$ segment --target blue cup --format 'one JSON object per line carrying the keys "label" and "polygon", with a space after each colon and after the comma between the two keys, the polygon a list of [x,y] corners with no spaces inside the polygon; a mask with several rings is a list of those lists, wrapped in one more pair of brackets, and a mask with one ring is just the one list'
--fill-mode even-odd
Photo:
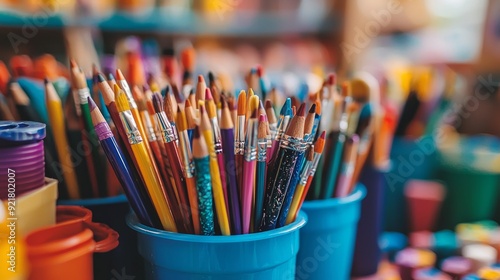
{"label": "blue cup", "polygon": [[350,275],[355,242],[357,226],[361,210],[361,202],[366,194],[366,188],[359,183],[354,192],[348,196],[343,198],[334,198],[325,200],[305,201],[301,209],[307,214],[308,222],[300,231],[300,249],[297,258],[296,279],[306,279],[310,280],[321,279],[328,279],[345,280],[350,279]]}
{"label": "blue cup", "polygon": [[105,253],[93,255],[94,269],[94,279],[130,279],[128,277],[136,277],[137,280],[144,272],[143,265],[137,252],[137,238],[135,232],[126,225],[126,217],[131,210],[126,196],[124,194],[112,197],[74,200],[64,200],[58,201],[58,205],[76,205],[81,206],[92,210],[92,222],[104,223],[119,233],[119,244],[117,248]]}
{"label": "blue cup", "polygon": [[138,253],[143,257],[145,265],[145,279],[151,280],[155,279],[196,280],[206,279],[215,280],[227,280],[294,279],[295,271],[296,256],[299,249],[299,229],[306,224],[307,217],[304,213],[300,212],[295,222],[280,228],[264,232],[227,236],[208,236],[174,233],[156,229],[141,224],[133,214],[127,218],[128,225],[138,233]]}

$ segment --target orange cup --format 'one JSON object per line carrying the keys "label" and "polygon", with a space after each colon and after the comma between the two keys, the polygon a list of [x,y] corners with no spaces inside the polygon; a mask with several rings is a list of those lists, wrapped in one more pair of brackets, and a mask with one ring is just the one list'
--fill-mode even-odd
{"label": "orange cup", "polygon": [[115,248],[118,244],[118,234],[113,230],[104,224],[94,223],[90,221],[92,216],[90,210],[76,206],[58,206],[57,210],[59,223],[53,226],[40,229],[29,234],[26,238],[27,254],[30,265],[30,275],[28,279],[33,280],[41,280],[48,279],[57,280],[61,279],[84,280],[93,280],[93,253],[107,252]]}

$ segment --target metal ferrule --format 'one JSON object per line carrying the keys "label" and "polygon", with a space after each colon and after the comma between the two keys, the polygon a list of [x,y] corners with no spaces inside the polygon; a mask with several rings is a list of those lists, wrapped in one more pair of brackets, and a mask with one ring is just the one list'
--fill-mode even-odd
{"label": "metal ferrule", "polygon": [[[256,119],[250,119],[248,122],[247,129],[246,140],[244,143],[244,157],[245,161],[253,161],[257,159],[257,128],[258,128]],[[266,144],[267,146],[267,141]]]}
{"label": "metal ferrule", "polygon": [[88,88],[84,88],[82,89],[78,89],[76,90],[78,94],[79,98],[79,103],[82,104],[88,104],[88,97],[90,96],[90,92]]}
{"label": "metal ferrule", "polygon": [[297,138],[284,134],[281,140],[280,144],[280,148],[283,148],[295,150],[301,152],[305,152],[307,145],[303,140],[302,138]]}
{"label": "metal ferrule", "polygon": [[167,143],[168,143],[172,142],[176,140],[175,137],[172,127],[166,116],[165,112],[163,111],[155,114],[157,114],[157,116],[158,124],[161,132],[163,141]]}
{"label": "metal ferrule", "polygon": [[315,173],[321,157],[321,154],[319,153],[314,153],[314,155],[310,170],[309,175],[309,176],[313,176]]}
{"label": "metal ferrule", "polygon": [[190,143],[189,142],[189,138],[186,130],[180,133],[179,142],[179,147],[181,152],[180,155],[181,156],[185,174],[186,178],[192,178],[194,175],[194,171],[195,171],[191,153]]}
{"label": "metal ferrule", "polygon": [[300,176],[300,179],[299,184],[304,185],[306,184],[307,180],[310,175],[310,171],[312,168],[313,163],[310,161],[306,161],[303,168],[302,172]]}
{"label": "metal ferrule", "polygon": [[137,108],[137,105],[134,99],[129,86],[128,87],[128,83],[124,80],[117,80],[118,85],[119,83],[120,88],[122,88],[127,97],[127,99],[129,103],[131,108]]}
{"label": "metal ferrule", "polygon": [[176,122],[170,122],[174,135],[175,140],[177,143],[178,144],[179,137],[175,123]]}
{"label": "metal ferrule", "polygon": [[268,148],[272,148],[272,143],[273,143],[271,135],[267,135],[266,139],[267,145],[266,143],[267,147]]}
{"label": "metal ferrule", "polygon": [[[280,140],[280,138],[284,132],[283,126],[284,124],[284,116],[280,116],[277,122],[276,126],[276,130],[273,138],[271,139],[278,141]],[[273,133],[271,129],[270,127],[271,133]]]}
{"label": "metal ferrule", "polygon": [[245,133],[244,126],[245,128],[245,116],[238,116],[237,119],[237,128],[235,138],[235,144],[234,142],[235,152],[234,150],[235,155],[243,155],[244,153]]}
{"label": "metal ferrule", "polygon": [[277,123],[272,123],[274,124],[269,124],[270,134],[270,138],[271,140],[275,139],[277,132]]}
{"label": "metal ferrule", "polygon": [[121,120],[127,135],[128,140],[130,144],[137,144],[143,141],[142,137],[136,123],[130,110],[128,110],[119,113],[120,117]]}
{"label": "metal ferrule", "polygon": [[216,154],[220,154],[223,152],[222,145],[222,141],[220,129],[217,119],[217,118],[210,119],[210,120],[212,127],[214,140],[215,152]]}
{"label": "metal ferrule", "polygon": [[142,116],[142,120],[144,120],[144,125],[148,139],[149,142],[152,142],[157,140],[157,139],[153,125],[151,121],[151,119],[147,111],[143,111],[141,112]]}
{"label": "metal ferrule", "polygon": [[268,137],[266,138],[258,138],[257,141],[257,161],[266,161],[267,153],[267,149],[269,146],[270,138]]}

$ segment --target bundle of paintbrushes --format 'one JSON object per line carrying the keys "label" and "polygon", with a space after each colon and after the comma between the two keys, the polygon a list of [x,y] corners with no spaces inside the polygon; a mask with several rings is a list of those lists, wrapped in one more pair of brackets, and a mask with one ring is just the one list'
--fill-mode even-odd
{"label": "bundle of paintbrushes", "polygon": [[321,160],[318,166],[318,175],[314,178],[313,189],[308,193],[307,200],[327,199],[337,197],[345,197],[352,192],[358,180],[365,163],[380,167],[387,164],[387,160],[393,124],[393,120],[383,117],[379,104],[378,84],[374,77],[366,73],[359,75],[355,78],[342,84],[341,91],[337,88],[334,75],[329,76],[322,94],[311,97],[320,101],[324,112],[320,126],[320,130],[326,131],[325,155]]}

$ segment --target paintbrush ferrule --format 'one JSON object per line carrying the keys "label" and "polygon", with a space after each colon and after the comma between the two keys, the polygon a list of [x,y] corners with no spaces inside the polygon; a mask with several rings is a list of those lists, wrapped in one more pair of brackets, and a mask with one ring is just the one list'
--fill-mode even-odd
{"label": "paintbrush ferrule", "polygon": [[148,139],[149,142],[153,142],[158,140],[157,139],[153,125],[151,121],[151,119],[147,111],[142,111],[141,114],[142,114],[142,118],[144,121],[145,129]]}
{"label": "paintbrush ferrule", "polygon": [[257,120],[255,119],[250,119],[248,122],[246,140],[244,146],[244,157],[245,161],[249,162],[250,161],[255,161],[257,158]]}
{"label": "paintbrush ferrule", "polygon": [[277,132],[277,123],[273,123],[271,124],[270,122],[269,126],[270,134],[270,140],[275,139]]}
{"label": "paintbrush ferrule", "polygon": [[143,141],[142,137],[136,123],[130,110],[128,110],[119,113],[120,117],[126,132],[128,140],[130,144],[137,144]]}
{"label": "paintbrush ferrule", "polygon": [[180,132],[179,143],[179,147],[181,152],[180,155],[182,158],[182,163],[184,168],[185,176],[186,178],[190,178],[194,177],[195,167],[194,168],[194,163],[190,154],[190,147],[189,138],[186,130]]}
{"label": "paintbrush ferrule", "polygon": [[136,109],[137,107],[137,105],[134,99],[131,91],[126,80],[117,80],[118,85],[121,87],[126,95],[128,101],[131,108]]}
{"label": "paintbrush ferrule", "polygon": [[164,142],[168,143],[176,141],[176,138],[172,127],[164,111],[162,111],[157,113],[157,119],[161,134],[162,134],[162,138]]}
{"label": "paintbrush ferrule", "polygon": [[235,155],[243,155],[244,153],[245,133],[244,126],[245,128],[245,116],[238,116],[237,122],[237,126],[235,138]]}
{"label": "paintbrush ferrule", "polygon": [[212,118],[210,120],[212,127],[214,140],[215,152],[216,154],[220,154],[223,152],[222,145],[221,135],[220,128],[218,123],[217,118]]}
{"label": "paintbrush ferrule", "polygon": [[307,183],[307,180],[311,173],[311,170],[313,166],[313,162],[309,161],[306,161],[304,165],[303,169],[300,176],[299,184],[304,185]]}

